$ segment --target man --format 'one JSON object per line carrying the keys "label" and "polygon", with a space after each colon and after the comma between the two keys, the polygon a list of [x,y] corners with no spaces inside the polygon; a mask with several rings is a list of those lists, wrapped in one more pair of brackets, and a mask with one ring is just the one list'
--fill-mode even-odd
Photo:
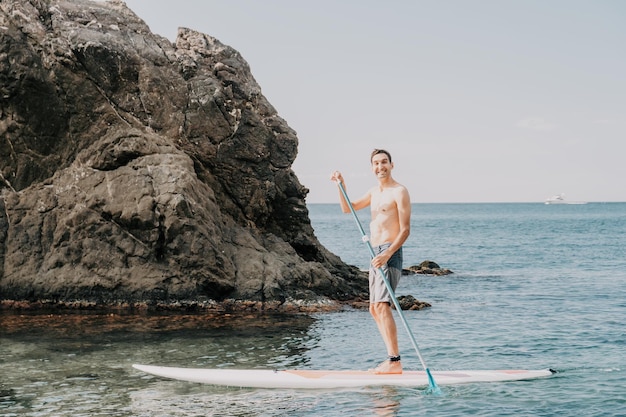
{"label": "man", "polygon": [[[361,198],[352,202],[352,206],[356,211],[371,206],[370,241],[376,255],[372,260],[369,271],[370,312],[374,319],[387,348],[388,359],[370,371],[379,374],[401,374],[402,370],[397,337],[397,329],[391,308],[391,297],[379,272],[379,268],[383,269],[394,291],[400,279],[402,270],[402,246],[410,234],[410,221],[411,209],[409,193],[406,188],[394,180],[392,176],[393,165],[390,153],[381,149],[375,149],[371,155],[371,168],[378,181],[378,185],[372,188]],[[350,213],[350,207],[340,191],[340,205],[344,213]],[[338,170],[331,175],[331,179],[345,184],[342,175]]]}

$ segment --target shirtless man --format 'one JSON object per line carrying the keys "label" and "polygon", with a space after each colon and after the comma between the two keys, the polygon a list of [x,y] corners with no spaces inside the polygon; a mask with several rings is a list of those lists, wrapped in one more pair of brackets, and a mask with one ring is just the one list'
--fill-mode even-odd
{"label": "shirtless man", "polygon": [[[369,310],[375,321],[387,348],[388,359],[370,371],[379,374],[398,374],[402,373],[397,336],[397,328],[391,310],[391,298],[378,269],[382,267],[394,291],[400,279],[402,268],[402,245],[409,236],[411,207],[409,194],[406,188],[394,180],[391,173],[394,166],[389,152],[376,148],[371,155],[371,164],[372,170],[378,180],[378,185],[372,188],[361,198],[351,203],[356,211],[371,205],[370,242],[376,255],[372,260],[369,271],[370,305]],[[340,205],[344,213],[350,213],[350,207],[340,191]],[[331,180],[346,183],[338,170],[331,175]]]}

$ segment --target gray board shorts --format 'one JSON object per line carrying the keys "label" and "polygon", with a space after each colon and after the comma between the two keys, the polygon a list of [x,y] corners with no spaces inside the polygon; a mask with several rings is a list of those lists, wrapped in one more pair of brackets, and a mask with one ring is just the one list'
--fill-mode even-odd
{"label": "gray board shorts", "polygon": [[[385,302],[392,302],[391,297],[382,277],[379,270],[370,265],[369,272],[369,281],[370,303]],[[402,264],[403,260],[402,253],[402,248],[399,248],[382,268],[394,292],[398,284],[402,274]],[[375,255],[377,255],[387,250],[391,243],[384,243],[384,244],[374,247],[373,248]]]}

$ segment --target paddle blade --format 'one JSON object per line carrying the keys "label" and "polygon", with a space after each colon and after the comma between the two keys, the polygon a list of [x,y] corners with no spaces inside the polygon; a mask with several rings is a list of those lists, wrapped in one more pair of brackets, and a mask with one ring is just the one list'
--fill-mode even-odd
{"label": "paddle blade", "polygon": [[438,395],[442,395],[442,391],[441,390],[437,385],[429,369],[427,367],[425,370],[428,377],[429,386],[426,392],[430,394]]}

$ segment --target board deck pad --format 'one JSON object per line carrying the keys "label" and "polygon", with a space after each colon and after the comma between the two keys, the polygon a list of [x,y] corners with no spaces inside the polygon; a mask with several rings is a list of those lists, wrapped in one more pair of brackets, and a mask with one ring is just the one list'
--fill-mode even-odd
{"label": "board deck pad", "polygon": [[[146,373],[162,377],[190,382],[227,386],[249,388],[280,388],[303,389],[344,388],[371,386],[395,386],[418,387],[429,385],[428,377],[425,371],[405,371],[401,374],[387,374],[379,375],[366,371],[342,370],[305,370],[225,369],[190,368],[170,367],[134,364],[134,368]],[[547,368],[539,370],[470,370],[448,371],[430,371],[437,385],[447,385],[469,383],[525,380],[550,376],[555,372]]]}

